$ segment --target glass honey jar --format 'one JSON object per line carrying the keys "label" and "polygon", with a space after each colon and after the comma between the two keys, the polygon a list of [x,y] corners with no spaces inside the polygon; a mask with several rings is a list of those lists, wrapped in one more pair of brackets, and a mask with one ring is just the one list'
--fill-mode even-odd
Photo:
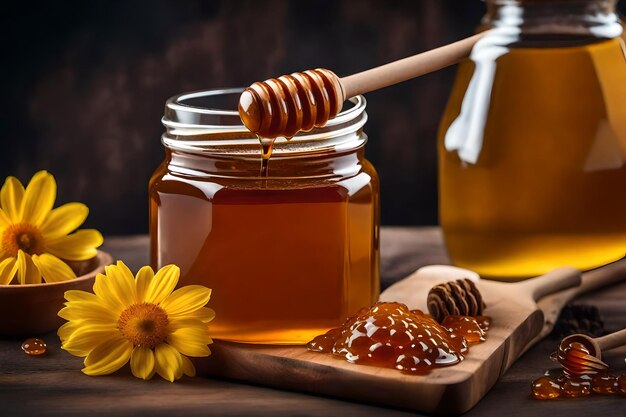
{"label": "glass honey jar", "polygon": [[559,266],[568,265],[587,270],[622,258],[626,251],[626,63],[622,26],[615,12],[616,0],[487,0],[488,10],[480,30],[486,30],[468,59],[460,64],[455,83],[439,129],[439,159],[440,219],[449,253],[456,265],[474,270],[487,277],[511,280],[538,275]]}
{"label": "glass honey jar", "polygon": [[162,137],[166,158],[152,176],[149,186],[150,212],[151,260],[154,268],[173,263],[181,268],[180,285],[200,284],[213,289],[210,305],[217,313],[209,331],[214,338],[237,342],[275,344],[301,344],[339,324],[350,315],[376,301],[379,293],[379,190],[377,172],[363,154],[367,137],[363,130],[367,118],[363,96],[352,99],[346,109],[324,127],[300,134],[289,140],[277,138],[265,176],[261,174],[261,148],[258,138],[244,128],[235,109],[241,89],[204,91],[176,96],[167,101],[163,120],[166,130]]}

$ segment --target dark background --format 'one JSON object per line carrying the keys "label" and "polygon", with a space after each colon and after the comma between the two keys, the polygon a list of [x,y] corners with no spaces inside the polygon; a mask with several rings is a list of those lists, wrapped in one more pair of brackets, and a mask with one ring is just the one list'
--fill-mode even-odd
{"label": "dark background", "polygon": [[[256,81],[308,68],[327,67],[341,76],[357,72],[468,36],[478,24],[486,6],[480,0],[457,0],[249,1],[229,0],[147,1],[78,1],[8,2],[0,18],[0,42],[3,57],[0,72],[2,76],[0,178],[16,174],[24,183],[40,168],[53,172],[60,186],[57,202],[82,201],[92,210],[87,224],[111,235],[147,232],[147,181],[163,157],[160,120],[166,98],[180,92],[226,86],[244,86]],[[433,224],[437,222],[436,129],[455,73],[452,68],[367,95],[369,112],[367,156],[378,169],[381,180],[383,224]]]}

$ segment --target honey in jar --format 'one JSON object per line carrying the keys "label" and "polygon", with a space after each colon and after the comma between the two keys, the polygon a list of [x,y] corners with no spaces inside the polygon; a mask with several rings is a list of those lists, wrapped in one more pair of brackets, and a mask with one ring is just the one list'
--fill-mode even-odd
{"label": "honey in jar", "polygon": [[377,173],[364,156],[366,136],[362,129],[366,119],[364,98],[357,97],[334,119],[325,126],[297,136],[288,141],[283,138],[276,139],[265,173],[261,175],[261,147],[257,138],[244,128],[235,109],[240,90],[215,90],[178,96],[168,100],[163,121],[167,130],[163,137],[167,157],[153,175],[149,185],[150,200],[151,261],[156,268],[175,262],[181,269],[180,285],[200,284],[213,289],[210,305],[217,313],[209,329],[213,338],[250,343],[301,344],[339,324],[360,308],[376,300],[379,292],[379,195]]}
{"label": "honey in jar", "polygon": [[460,64],[456,80],[440,127],[439,144],[440,217],[449,254],[455,264],[492,278],[516,279],[538,275],[567,264],[585,271],[623,257],[626,250],[626,163],[626,65],[622,27],[615,16],[615,0],[545,1],[515,0],[489,0],[485,29],[490,29],[476,45],[469,59]]}

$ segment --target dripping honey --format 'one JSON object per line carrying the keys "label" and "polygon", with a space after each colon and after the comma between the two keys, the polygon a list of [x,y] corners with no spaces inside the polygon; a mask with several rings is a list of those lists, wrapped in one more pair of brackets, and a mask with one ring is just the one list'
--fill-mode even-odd
{"label": "dripping honey", "polygon": [[461,111],[461,104],[477,65],[468,60],[462,63],[442,122],[439,141],[440,191],[440,217],[449,253],[456,265],[474,270],[484,276],[513,279],[539,275],[561,265],[569,265],[585,270],[602,265],[623,257],[626,249],[626,193],[622,192],[626,178],[626,64],[621,38],[584,45],[553,48],[512,47],[495,61],[495,69],[482,145],[476,163],[464,162],[457,152],[446,149],[444,136]]}

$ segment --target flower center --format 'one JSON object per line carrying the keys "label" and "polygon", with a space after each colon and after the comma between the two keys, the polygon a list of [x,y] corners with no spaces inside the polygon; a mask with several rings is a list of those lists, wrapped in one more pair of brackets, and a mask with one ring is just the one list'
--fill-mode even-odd
{"label": "flower center", "polygon": [[6,228],[2,236],[2,246],[5,252],[10,256],[17,256],[19,249],[31,255],[43,253],[43,235],[37,227],[27,223],[19,223],[17,224],[12,224]]}
{"label": "flower center", "polygon": [[132,304],[122,312],[118,320],[118,327],[121,332],[135,347],[142,346],[153,348],[164,342],[169,334],[168,327],[169,322],[167,314],[161,307],[151,303]]}

